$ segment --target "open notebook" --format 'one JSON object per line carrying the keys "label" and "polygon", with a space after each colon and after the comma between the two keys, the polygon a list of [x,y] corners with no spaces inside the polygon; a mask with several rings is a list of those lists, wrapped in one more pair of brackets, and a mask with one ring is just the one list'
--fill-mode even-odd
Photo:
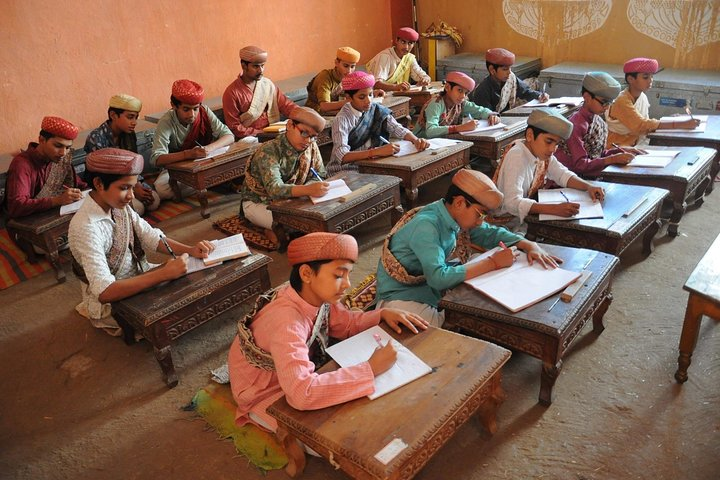
{"label": "open notebook", "polygon": [[[506,268],[492,271],[465,281],[465,283],[484,294],[514,313],[524,309],[562,290],[580,277],[581,273],[565,270],[561,268],[546,269],[537,262],[529,265],[526,254],[521,253],[513,265]],[[472,259],[468,264],[480,261],[491,255],[499,249],[498,247]]]}
{"label": "open notebook", "polygon": [[539,214],[539,221],[556,220],[569,220],[599,218],[603,218],[604,214],[601,202],[594,202],[589,196],[587,192],[570,188],[562,188],[560,189],[542,189],[538,191],[538,203],[563,203],[567,202],[578,203],[580,206],[579,212],[575,215],[571,217],[564,217],[548,214]]}
{"label": "open notebook", "polygon": [[[393,154],[394,157],[400,157],[416,153],[419,151],[411,141],[405,140],[398,140],[392,142],[400,147],[399,151]],[[428,150],[437,150],[441,148],[450,147],[460,142],[457,140],[442,138],[427,139],[429,145]]]}
{"label": "open notebook", "polygon": [[375,326],[330,347],[325,351],[342,367],[350,367],[368,360],[379,346],[373,336],[375,334],[379,335],[384,346],[390,340],[397,353],[397,361],[391,368],[374,378],[375,391],[367,397],[372,400],[392,391],[431,372],[431,368],[424,362],[404,346],[395,340],[379,326]]}
{"label": "open notebook", "polygon": [[209,254],[207,258],[203,259],[204,264],[210,266],[220,263],[226,260],[248,256],[251,254],[242,234],[237,234],[230,237],[211,241],[211,243],[215,245],[215,249]]}
{"label": "open notebook", "polygon": [[583,97],[575,97],[568,96],[564,97],[560,97],[552,98],[545,102],[541,102],[536,99],[530,101],[522,105],[522,107],[543,107],[561,105],[567,105],[578,106],[583,103]]}
{"label": "open notebook", "polygon": [[473,135],[484,132],[502,129],[508,125],[501,122],[494,125],[489,124],[488,120],[476,120],[476,128],[471,131],[460,132],[461,135]]}
{"label": "open notebook", "polygon": [[310,197],[313,204],[315,204],[332,200],[339,198],[352,192],[343,179],[328,180],[328,182],[330,185],[329,191],[324,195],[319,197]]}
{"label": "open notebook", "polygon": [[[707,125],[708,117],[707,115],[694,115],[693,118],[702,122],[694,129],[682,129],[660,128],[654,131],[657,133],[704,133]],[[680,115],[678,116],[665,116],[660,118],[660,122],[683,122],[691,119],[690,115]]]}
{"label": "open notebook", "polygon": [[84,202],[88,195],[91,190],[92,189],[88,189],[81,192],[83,196],[81,199],[66,205],[60,206],[60,215],[64,215],[74,213],[78,211]]}
{"label": "open notebook", "polygon": [[680,151],[674,150],[657,150],[647,149],[647,154],[636,155],[635,157],[627,166],[631,167],[654,168],[663,168],[670,164],[675,157],[680,154]]}

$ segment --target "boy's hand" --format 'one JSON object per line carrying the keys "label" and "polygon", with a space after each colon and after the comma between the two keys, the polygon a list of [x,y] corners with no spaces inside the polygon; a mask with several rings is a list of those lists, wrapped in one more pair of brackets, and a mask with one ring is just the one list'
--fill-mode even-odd
{"label": "boy's hand", "polygon": [[83,197],[81,190],[77,188],[64,188],[63,192],[55,198],[58,198],[59,205],[66,205],[82,199]]}
{"label": "boy's hand", "polygon": [[141,182],[137,182],[133,188],[133,193],[136,198],[146,206],[152,204],[154,200],[152,193],[152,189],[144,187]]}
{"label": "boy's hand", "polygon": [[186,274],[187,270],[187,263],[189,257],[187,253],[183,253],[183,254],[175,259],[172,259],[166,262],[164,266],[162,267],[167,275],[168,280],[176,279]]}
{"label": "boy's hand", "polygon": [[603,202],[604,200],[604,192],[603,188],[598,186],[592,185],[590,185],[587,190],[587,192],[590,197],[593,201],[594,202],[598,201]]}
{"label": "boy's hand", "polygon": [[210,252],[211,252],[215,249],[215,245],[208,241],[202,240],[195,245],[192,250],[190,254],[196,258],[207,258]]}
{"label": "boy's hand", "polygon": [[414,145],[418,151],[422,151],[426,149],[430,146],[429,142],[425,139],[421,138],[416,138],[413,142]]}
{"label": "boy's hand", "polygon": [[636,156],[628,152],[629,153],[620,153],[614,154],[606,158],[606,165],[611,165],[615,164],[620,165],[626,165],[632,161],[635,157]]}
{"label": "boy's hand", "polygon": [[378,376],[392,367],[396,361],[397,357],[397,352],[389,341],[385,346],[377,348],[368,361],[373,372],[374,376]]}
{"label": "boy's hand", "polygon": [[488,124],[491,126],[498,124],[500,121],[500,117],[497,115],[493,114],[488,117]]}
{"label": "boy's hand", "polygon": [[539,98],[538,101],[541,103],[547,102],[550,98],[549,94],[547,93],[542,93]]}
{"label": "boy's hand", "polygon": [[389,308],[382,309],[381,319],[395,331],[400,334],[401,332],[400,324],[406,325],[404,326],[414,333],[418,334],[418,328],[425,330],[428,327],[429,323],[421,317],[416,314],[399,309]]}
{"label": "boy's hand", "polygon": [[404,91],[409,90],[411,86],[409,83],[410,82],[403,82],[397,85],[399,91]]}
{"label": "boy's hand", "polygon": [[557,204],[551,206],[551,214],[557,215],[563,217],[571,217],[577,214],[579,211],[580,204],[576,203],[568,202]]}
{"label": "boy's hand", "polygon": [[[374,89],[373,92],[373,97],[376,98],[380,98],[384,97],[386,92],[384,90],[380,89]],[[349,101],[349,99],[346,100]]]}
{"label": "boy's hand", "polygon": [[187,151],[191,152],[188,155],[189,157],[194,159],[203,158],[207,156],[207,152],[205,148],[200,146],[197,146]]}
{"label": "boy's hand", "polygon": [[490,256],[492,262],[496,267],[496,269],[505,268],[511,266],[514,262],[516,258],[515,253],[512,249],[508,248],[502,248]]}
{"label": "boy's hand", "polygon": [[374,148],[374,156],[379,157],[386,157],[391,156],[395,153],[399,151],[400,149],[399,145],[393,143],[389,143],[381,147]]}
{"label": "boy's hand", "polygon": [[308,190],[308,195],[310,196],[319,197],[325,195],[329,190],[329,182],[315,182],[307,184],[306,186]]}
{"label": "boy's hand", "polygon": [[540,246],[533,242],[532,245],[526,252],[528,260],[528,264],[531,265],[536,261],[540,263],[544,268],[555,268],[564,261],[560,258],[549,254],[543,250]]}
{"label": "boy's hand", "polygon": [[470,120],[456,127],[458,132],[470,131],[474,130],[477,126],[477,124],[476,120]]}

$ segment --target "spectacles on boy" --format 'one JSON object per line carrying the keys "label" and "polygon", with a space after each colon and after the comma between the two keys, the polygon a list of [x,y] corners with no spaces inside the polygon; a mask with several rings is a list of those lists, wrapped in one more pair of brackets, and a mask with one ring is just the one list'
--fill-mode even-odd
{"label": "spectacles on boy", "polygon": [[472,208],[477,216],[477,222],[481,221],[485,219],[487,215],[487,213],[482,211],[476,204],[473,204],[465,200],[466,204],[466,206]]}
{"label": "spectacles on boy", "polygon": [[603,99],[598,97],[593,94],[590,96],[600,104],[600,106],[605,107],[610,106],[614,101],[614,99]]}
{"label": "spectacles on boy", "polygon": [[296,121],[294,121],[295,128],[298,130],[302,138],[308,139],[311,143],[317,141],[318,135],[313,135],[304,130],[300,128],[301,123]]}

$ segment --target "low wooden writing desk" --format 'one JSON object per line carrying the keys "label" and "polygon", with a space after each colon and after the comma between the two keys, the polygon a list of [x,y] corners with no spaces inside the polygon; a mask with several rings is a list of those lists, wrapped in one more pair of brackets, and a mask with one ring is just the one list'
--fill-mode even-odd
{"label": "low wooden writing desk", "polygon": [[518,139],[524,138],[524,133],[527,127],[527,117],[507,117],[503,116],[500,121],[508,126],[504,128],[476,134],[470,135],[455,134],[447,135],[447,138],[472,142],[471,154],[482,158],[488,161],[492,167],[496,167],[506,146]]}
{"label": "low wooden writing desk", "polygon": [[610,182],[651,186],[670,190],[673,209],[670,218],[668,228],[668,235],[674,237],[678,235],[678,226],[688,204],[688,199],[692,203],[699,205],[703,204],[705,191],[712,180],[710,176],[710,170],[717,153],[714,149],[699,147],[653,147],[657,149],[680,150],[680,154],[674,158],[670,164],[663,168],[642,168],[612,165],[605,168],[601,173],[599,179]]}
{"label": "low wooden writing desk", "polygon": [[678,383],[683,383],[688,380],[687,370],[691,363],[691,358],[696,345],[702,316],[706,315],[716,320],[720,320],[720,234],[714,241],[697,265],[684,285],[683,289],[689,292],[689,296],[680,340],[679,349],[678,368],[675,374],[675,378]]}
{"label": "low wooden writing desk", "polygon": [[432,82],[427,87],[406,91],[386,92],[386,96],[401,97],[410,97],[409,107],[422,108],[431,98],[435,94],[443,91],[443,82],[439,81]]}
{"label": "low wooden writing desk", "polygon": [[[662,132],[653,132],[647,135],[651,145],[666,146],[670,147],[681,146],[692,146],[712,148],[716,150],[720,151],[720,115],[709,115],[706,127],[705,132],[701,133],[679,132],[666,133]],[[710,176],[714,180],[720,171],[720,156],[716,156],[711,168]],[[706,193],[710,194],[715,184],[711,181],[708,185]]]}
{"label": "low wooden writing desk", "polygon": [[66,243],[69,227],[73,214],[59,215],[60,208],[56,207],[46,211],[15,219],[9,220],[6,225],[9,235],[19,246],[27,256],[30,263],[37,263],[37,257],[33,246],[45,251],[55,271],[57,280],[60,284],[66,280],[65,273],[60,263],[58,247]]}
{"label": "low wooden writing desk", "polygon": [[320,231],[325,232],[343,233],[351,230],[371,219],[390,211],[392,224],[398,221],[403,212],[399,189],[400,179],[392,176],[365,174],[344,170],[330,179],[344,179],[349,188],[354,191],[366,184],[374,183],[376,188],[342,203],[337,199],[315,204],[307,197],[302,197],[276,201],[268,207],[273,217],[273,230],[280,241],[280,251],[285,252],[288,241],[286,226],[307,233]]}
{"label": "low wooden writing desk", "polygon": [[[496,410],[505,398],[501,386],[501,368],[511,356],[510,352],[496,345],[436,328],[430,327],[427,331],[414,335],[403,328],[403,334],[390,333],[433,369],[432,373],[374,400],[364,397],[344,404],[313,411],[299,411],[289,406],[285,398],[281,398],[268,408],[268,413],[278,420],[278,436],[288,443],[298,439],[347,473],[351,478],[368,479],[411,479],[476,411],[491,434],[496,431]],[[392,441],[408,445],[385,464],[376,459],[375,455]],[[319,371],[326,372],[337,369],[336,362],[330,362]],[[305,458],[291,459],[302,470]]]}
{"label": "low wooden writing desk", "polygon": [[206,219],[210,216],[206,211],[208,205],[207,198],[207,189],[221,184],[244,175],[247,159],[258,149],[258,144],[252,144],[236,142],[228,152],[208,159],[188,160],[166,165],[169,175],[169,182],[174,192],[177,201],[182,201],[182,193],[177,182],[185,183],[197,190],[201,208],[200,215]]}
{"label": "low wooden writing desk", "polygon": [[612,275],[619,262],[616,256],[590,250],[548,245],[542,245],[547,251],[563,259],[562,268],[573,271],[590,270],[592,274],[570,303],[560,301],[551,309],[559,294],[554,295],[538,303],[516,313],[511,312],[466,284],[462,284],[446,293],[438,306],[445,309],[445,322],[443,327],[452,330],[464,331],[489,341],[521,351],[542,360],[539,402],[548,406],[552,401],[552,390],[563,364],[563,358],[585,324],[592,318],[594,332],[599,335],[604,329],[602,319],[613,298],[611,291]]}
{"label": "low wooden writing desk", "polygon": [[386,157],[375,159],[368,159],[354,162],[361,173],[388,175],[392,175],[401,179],[408,203],[411,207],[415,205],[418,195],[418,187],[449,173],[468,165],[470,161],[470,150],[473,144],[465,140],[454,145],[436,150],[427,150],[413,154],[400,157]]}
{"label": "low wooden writing desk", "polygon": [[[602,205],[604,217],[599,219],[560,220],[540,221],[538,215],[528,215],[525,220],[528,226],[526,237],[532,240],[539,239],[553,243],[602,251],[620,256],[625,249],[643,234],[643,252],[648,256],[652,251],[654,238],[661,226],[660,218],[663,200],[669,195],[669,191],[659,188],[599,182],[592,182],[603,187],[605,191],[605,200]],[[631,210],[628,216],[623,215]]]}
{"label": "low wooden writing desk", "polygon": [[227,311],[253,299],[254,297],[270,288],[268,265],[272,260],[263,254],[255,254],[245,258],[226,261],[220,265],[193,273],[112,304],[112,314],[122,329],[125,342],[129,344],[134,343],[134,332],[138,330],[153,347],[154,354],[161,368],[168,386],[172,388],[177,385],[178,379],[172,359],[171,348],[172,341]]}

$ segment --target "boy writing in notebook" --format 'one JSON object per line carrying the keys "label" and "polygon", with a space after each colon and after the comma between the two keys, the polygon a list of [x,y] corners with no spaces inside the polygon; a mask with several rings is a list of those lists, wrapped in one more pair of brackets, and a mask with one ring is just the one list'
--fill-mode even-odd
{"label": "boy writing in notebook", "polygon": [[584,101],[580,109],[571,115],[569,119],[573,126],[572,133],[568,139],[561,141],[555,154],[556,158],[571,171],[583,177],[596,177],[608,165],[625,165],[631,161],[635,155],[643,152],[632,147],[622,147],[606,149],[608,130],[607,124],[604,119],[604,114],[620,92],[621,86],[615,79],[605,72],[587,72],[583,79],[581,93]]}
{"label": "boy writing in notebook", "polygon": [[9,218],[17,218],[48,210],[55,207],[72,203],[82,198],[81,190],[87,186],[76,174],[72,165],[71,149],[74,139],[78,136],[79,129],[68,121],[58,117],[43,117],[37,143],[31,142],[26,149],[12,159],[8,170],[6,184],[6,204]]}
{"label": "boy writing in notebook", "polygon": [[617,98],[606,114],[609,131],[606,148],[611,148],[613,144],[624,145],[636,145],[640,143],[645,143],[645,135],[658,129],[695,129],[701,122],[696,119],[690,119],[683,121],[661,121],[649,117],[649,101],[645,93],[652,87],[653,76],[659,69],[658,60],[640,57],[629,60],[624,65],[625,80],[628,86]]}
{"label": "boy writing in notebook", "polygon": [[271,80],[264,76],[264,70],[269,55],[266,51],[256,46],[245,46],[239,52],[242,70],[238,77],[226,89],[222,97],[224,120],[237,139],[247,142],[257,142],[257,135],[267,126],[280,120],[280,114],[288,118],[290,113],[297,105],[286,97]]}
{"label": "boy writing in notebook", "polygon": [[515,61],[515,54],[503,48],[493,48],[486,51],[486,65],[489,75],[482,81],[470,96],[470,100],[476,104],[500,113],[536,99],[543,103],[549,99],[549,95],[544,92],[536,91],[532,89],[512,72],[511,68]]}
{"label": "boy writing in notebook", "polygon": [[429,145],[426,140],[417,138],[412,132],[400,125],[392,115],[391,110],[379,103],[373,101],[373,87],[376,79],[371,74],[364,72],[353,72],[343,78],[342,85],[350,101],[344,105],[334,119],[332,128],[333,150],[327,166],[329,174],[333,174],[342,169],[353,170],[357,168],[351,163],[363,159],[392,156],[400,147],[387,141],[391,136],[412,142],[418,150],[425,150]]}
{"label": "boy writing in notebook", "polygon": [[375,77],[376,81],[375,87],[387,91],[401,91],[410,89],[410,78],[419,85],[428,85],[431,80],[425,71],[420,67],[414,54],[410,53],[419,39],[419,33],[410,27],[404,27],[397,31],[396,38],[393,46],[380,52],[367,63],[367,71]]}
{"label": "boy writing in notebook", "polygon": [[[142,106],[141,100],[126,94],[118,94],[110,98],[108,110],[108,119],[90,133],[85,142],[84,149],[87,153],[104,148],[116,147],[138,153],[137,140],[135,130]],[[132,203],[134,209],[141,216],[147,211],[152,211],[157,209],[160,203],[160,198],[150,185],[144,183],[143,178],[139,174],[138,183],[133,187],[134,197]]]}
{"label": "boy writing in notebook", "polygon": [[315,232],[294,240],[288,245],[287,256],[291,269],[289,284],[284,284],[259,297],[252,312],[238,322],[238,333],[229,350],[228,365],[233,396],[237,404],[236,423],[240,425],[252,422],[272,431],[277,431],[277,421],[266,412],[266,408],[279,398],[285,396],[289,404],[298,410],[315,410],[342,403],[374,393],[374,378],[395,364],[397,354],[390,343],[376,350],[366,362],[322,374],[315,370],[325,362],[329,338],[344,339],[376,325],[382,320],[400,334],[401,324],[413,332],[427,328],[427,323],[414,314],[394,309],[378,309],[368,312],[350,311],[340,301],[350,284],[349,277],[359,254],[356,240],[349,235]]}
{"label": "boy writing in notebook", "polygon": [[[172,108],[160,118],[155,131],[151,161],[158,167],[182,161],[203,158],[216,149],[230,145],[234,140],[232,132],[216,116],[206,105],[202,104],[204,97],[204,87],[193,81],[184,79],[174,81],[170,100]],[[173,198],[173,192],[169,184],[169,172],[164,168],[154,183],[157,192],[161,199]],[[192,193],[192,188],[181,186],[185,193]]]}
{"label": "boy writing in notebook", "polygon": [[[82,302],[75,308],[79,313],[89,319],[93,326],[103,329],[112,336],[120,336],[121,330],[111,315],[111,303],[131,296],[153,286],[183,276],[187,270],[188,255],[204,259],[215,246],[207,241],[201,241],[193,246],[165,238],[160,230],[152,227],[130,207],[133,197],[133,188],[144,165],[143,156],[123,149],[106,148],[91,152],[86,158],[87,177],[93,189],[72,219],[69,228],[69,243],[73,258],[73,270],[82,281]],[[164,265],[153,269],[144,256],[147,250],[180,256],[167,261]]]}
{"label": "boy writing in notebook", "polygon": [[528,214],[551,214],[569,218],[579,212],[579,204],[570,202],[556,203],[540,203],[533,199],[546,182],[550,180],[561,186],[586,191],[593,201],[601,201],[605,198],[603,189],[582,179],[564,166],[555,158],[554,153],[560,141],[569,139],[574,125],[553,109],[543,108],[535,108],[528,118],[525,139],[516,141],[511,148],[506,151],[496,171],[494,180],[504,197],[501,207],[494,210],[491,222],[507,224],[509,228],[518,229]]}
{"label": "boy writing in notebook", "polygon": [[[475,87],[475,83],[472,78],[461,72],[449,72],[446,77],[446,82],[443,91],[433,95],[423,107],[420,112],[416,126],[413,133],[420,138],[434,138],[465,131],[473,131],[476,127],[475,119],[487,119],[490,125],[495,125],[499,120],[497,114],[486,108],[467,100],[467,96]],[[470,120],[464,120],[470,115]]]}
{"label": "boy writing in notebook", "polygon": [[287,130],[272,141],[263,143],[246,164],[245,179],[242,189],[241,215],[254,224],[264,229],[265,236],[271,241],[277,243],[278,239],[272,231],[273,216],[267,207],[274,200],[305,196],[321,196],[328,192],[329,184],[320,178],[326,175],[325,167],[316,141],[318,134],[325,128],[325,120],[316,112],[306,107],[297,107],[292,112],[287,124]]}
{"label": "boy writing in notebook", "polygon": [[[453,177],[445,198],[407,212],[386,237],[377,270],[377,299],[379,308],[389,307],[398,308],[418,314],[433,326],[443,326],[444,312],[438,310],[438,303],[445,290],[455,287],[466,280],[490,271],[511,266],[516,256],[510,246],[516,246],[527,254],[529,263],[538,262],[547,268],[555,268],[560,260],[546,253],[539,245],[503,228],[485,224],[483,220],[488,211],[498,207],[502,202],[503,196],[488,177],[474,170],[461,169]],[[501,249],[482,261],[466,266],[472,248],[491,249],[500,245]]]}

